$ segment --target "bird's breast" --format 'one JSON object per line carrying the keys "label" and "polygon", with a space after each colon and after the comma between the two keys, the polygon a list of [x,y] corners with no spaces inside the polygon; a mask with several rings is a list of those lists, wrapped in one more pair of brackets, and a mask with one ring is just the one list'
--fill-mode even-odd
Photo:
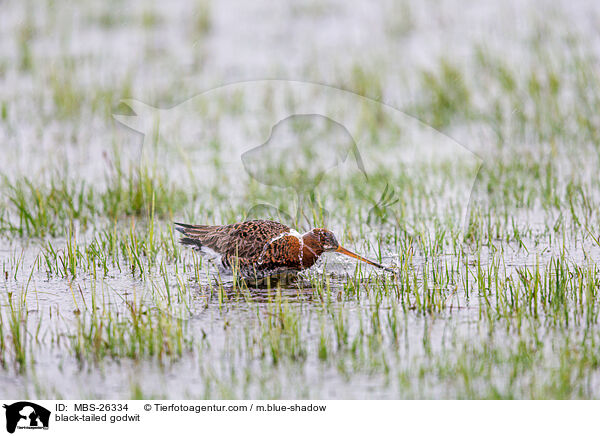
{"label": "bird's breast", "polygon": [[316,261],[318,256],[313,249],[306,245],[302,239],[293,234],[287,233],[271,240],[260,257],[260,263],[263,268],[272,268],[285,267],[300,270],[311,267]]}
{"label": "bird's breast", "polygon": [[302,269],[309,268],[315,264],[318,259],[319,255],[312,249],[308,245],[304,244],[302,248],[301,255],[301,259]]}

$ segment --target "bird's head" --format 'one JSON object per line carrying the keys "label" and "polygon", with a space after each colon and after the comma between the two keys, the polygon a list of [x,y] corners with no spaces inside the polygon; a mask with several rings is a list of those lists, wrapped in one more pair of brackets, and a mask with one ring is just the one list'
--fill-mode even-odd
{"label": "bird's head", "polygon": [[305,233],[302,237],[304,243],[312,253],[318,256],[325,252],[336,251],[340,246],[333,232],[322,228],[315,228]]}
{"label": "bird's head", "polygon": [[313,235],[324,252],[332,251],[336,251],[340,245],[337,240],[333,232],[329,230],[321,228],[314,228],[309,233]]}
{"label": "bird's head", "polygon": [[356,254],[348,250],[341,246],[332,232],[326,229],[319,228],[315,228],[303,235],[303,240],[306,245],[308,245],[313,253],[319,256],[324,252],[332,252],[334,251],[359,260],[387,271],[396,273],[392,269],[370,260]]}

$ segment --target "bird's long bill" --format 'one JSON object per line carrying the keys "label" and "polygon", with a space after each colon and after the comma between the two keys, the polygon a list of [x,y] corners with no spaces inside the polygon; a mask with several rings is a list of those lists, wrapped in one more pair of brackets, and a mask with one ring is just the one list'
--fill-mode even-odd
{"label": "bird's long bill", "polygon": [[362,261],[374,266],[385,270],[390,272],[394,272],[393,270],[387,267],[367,259],[352,252],[344,248],[340,245],[336,250],[338,252],[354,258]]}

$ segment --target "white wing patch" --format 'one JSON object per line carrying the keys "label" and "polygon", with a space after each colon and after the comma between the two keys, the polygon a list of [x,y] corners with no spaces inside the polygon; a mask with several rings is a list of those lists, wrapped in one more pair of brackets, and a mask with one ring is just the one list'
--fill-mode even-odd
{"label": "white wing patch", "polygon": [[222,256],[221,254],[212,249],[208,247],[203,245],[202,247],[197,250],[202,256],[207,258],[209,260],[213,260],[220,261]]}

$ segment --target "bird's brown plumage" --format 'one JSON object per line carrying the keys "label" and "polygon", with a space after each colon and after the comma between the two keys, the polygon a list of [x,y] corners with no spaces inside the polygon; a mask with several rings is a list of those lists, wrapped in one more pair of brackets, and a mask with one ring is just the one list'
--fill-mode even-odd
{"label": "bird's brown plumage", "polygon": [[234,224],[218,226],[204,225],[192,225],[175,223],[175,229],[183,234],[179,242],[206,254],[211,253],[220,258],[220,267],[227,272],[235,270],[245,278],[259,278],[291,272],[296,272],[311,267],[325,251],[337,251],[384,269],[388,268],[361,257],[341,247],[331,231],[324,229],[314,229],[302,235],[283,224],[268,220],[252,220]]}
{"label": "bird's brown plumage", "polygon": [[[278,236],[291,230],[288,226],[274,221],[264,220],[252,220],[234,224],[218,226],[206,225],[191,225],[176,223],[177,229],[188,238],[182,238],[182,243],[186,245],[198,245],[207,247],[216,252],[222,255],[236,256],[242,258],[250,258],[259,255],[269,241]],[[186,239],[192,239],[188,242]]]}
{"label": "bird's brown plumage", "polygon": [[[270,275],[288,271],[300,270],[309,267],[303,265],[300,246],[303,245],[298,237],[290,234],[291,230],[288,226],[274,221],[264,220],[252,220],[234,224],[221,226],[176,224],[176,229],[185,235],[179,240],[182,244],[190,246],[199,251],[206,247],[220,256],[221,266],[227,270],[235,268],[244,276],[249,277]],[[315,259],[310,265],[314,264]]]}

